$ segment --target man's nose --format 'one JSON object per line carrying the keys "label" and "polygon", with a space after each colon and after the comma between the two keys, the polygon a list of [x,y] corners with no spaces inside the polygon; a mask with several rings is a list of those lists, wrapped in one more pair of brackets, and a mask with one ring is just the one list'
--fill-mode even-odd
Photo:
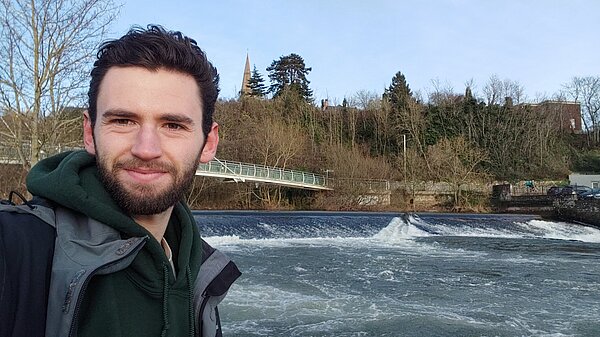
{"label": "man's nose", "polygon": [[155,128],[151,126],[142,126],[139,131],[136,137],[135,142],[132,147],[131,151],[133,155],[143,160],[149,160],[154,159],[161,156],[162,152],[159,134]]}

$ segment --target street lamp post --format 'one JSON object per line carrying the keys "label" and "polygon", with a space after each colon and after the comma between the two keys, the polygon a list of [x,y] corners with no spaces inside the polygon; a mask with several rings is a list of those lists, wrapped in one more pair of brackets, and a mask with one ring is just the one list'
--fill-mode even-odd
{"label": "street lamp post", "polygon": [[324,169],[325,177],[325,182],[324,186],[328,186],[329,172],[335,172],[332,170],[326,169],[325,171]]}
{"label": "street lamp post", "polygon": [[406,134],[403,134],[403,158],[404,176],[404,182],[406,185],[407,169],[407,156],[406,152],[407,148],[406,143]]}

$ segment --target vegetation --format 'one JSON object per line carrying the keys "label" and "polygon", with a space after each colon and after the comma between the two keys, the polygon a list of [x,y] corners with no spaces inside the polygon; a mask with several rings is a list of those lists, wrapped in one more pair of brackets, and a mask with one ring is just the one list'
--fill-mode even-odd
{"label": "vegetation", "polygon": [[254,66],[248,83],[250,91],[249,96],[259,98],[263,98],[267,93],[267,88],[265,84],[264,85],[264,80],[261,74],[257,70],[256,66]]}
{"label": "vegetation", "polygon": [[307,78],[308,73],[313,69],[311,68],[307,68],[302,57],[297,54],[293,53],[286,56],[281,56],[279,60],[273,61],[271,65],[266,69],[269,73],[269,77],[271,80],[270,92],[274,95],[272,96],[276,98],[285,94],[290,94],[298,95],[307,102],[312,102],[312,91],[309,87],[310,82]]}
{"label": "vegetation", "polygon": [[600,76],[587,76],[583,77],[573,77],[570,82],[563,85],[563,90],[561,93],[562,98],[568,99],[574,101],[580,102],[581,104],[582,119],[586,130],[590,130],[588,142],[588,146],[592,143],[597,144],[600,142]]}
{"label": "vegetation", "polygon": [[[585,133],[576,134],[563,127],[563,118],[559,112],[541,109],[526,103],[523,87],[519,83],[494,76],[476,93],[474,83],[468,83],[461,92],[435,84],[433,90],[426,95],[411,90],[408,81],[400,71],[393,75],[389,86],[381,93],[362,91],[343,99],[342,104],[315,106],[308,76],[311,70],[300,55],[292,53],[274,60],[266,70],[270,81],[268,86],[255,66],[250,79],[250,93],[234,100],[218,101],[215,117],[221,127],[219,158],[322,173],[334,181],[335,191],[316,193],[267,185],[243,184],[225,184],[210,178],[198,177],[190,189],[189,200],[196,208],[295,208],[354,209],[366,207],[363,196],[372,193],[375,182],[382,180],[393,182],[391,208],[413,208],[417,191],[426,189],[446,192],[449,209],[481,208],[485,200],[480,191],[488,189],[491,181],[564,180],[570,170],[600,173],[600,77],[574,77],[552,100],[577,100],[581,105]],[[18,168],[8,165],[2,168],[3,198],[11,188],[23,191],[23,177],[28,168],[43,156],[50,146],[81,146],[81,113],[82,97],[88,78],[83,66],[94,50],[94,45],[117,10],[109,0],[79,0],[68,2],[43,2],[44,8],[35,7],[37,2],[14,1],[1,3],[2,26],[0,48],[0,136],[1,144],[17,152],[23,167]],[[66,28],[62,22],[71,22]]]}
{"label": "vegetation", "polygon": [[83,98],[89,82],[89,66],[94,55],[94,50],[103,37],[106,29],[116,16],[119,8],[110,0],[44,1],[13,0],[0,2],[0,115],[3,128],[0,132],[0,141],[5,146],[9,144],[17,153],[26,170],[43,157],[45,146],[58,144],[66,131],[75,128],[80,117],[71,118],[73,109],[69,107],[83,106]]}

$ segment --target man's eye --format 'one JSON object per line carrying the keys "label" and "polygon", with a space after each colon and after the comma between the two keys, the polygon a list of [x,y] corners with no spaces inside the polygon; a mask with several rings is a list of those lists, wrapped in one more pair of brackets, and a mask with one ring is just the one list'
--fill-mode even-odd
{"label": "man's eye", "polygon": [[181,124],[173,123],[167,123],[166,126],[168,129],[173,130],[178,130],[183,129],[183,126],[179,125]]}
{"label": "man's eye", "polygon": [[120,126],[126,126],[132,123],[131,122],[129,119],[115,119],[114,118],[113,123]]}

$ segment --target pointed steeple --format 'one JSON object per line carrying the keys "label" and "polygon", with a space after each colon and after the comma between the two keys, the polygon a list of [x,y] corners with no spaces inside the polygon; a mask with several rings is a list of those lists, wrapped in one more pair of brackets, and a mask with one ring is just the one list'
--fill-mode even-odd
{"label": "pointed steeple", "polygon": [[249,56],[247,53],[245,67],[243,77],[241,89],[241,93],[242,95],[246,95],[250,94],[251,89],[250,91],[249,83],[251,75]]}

